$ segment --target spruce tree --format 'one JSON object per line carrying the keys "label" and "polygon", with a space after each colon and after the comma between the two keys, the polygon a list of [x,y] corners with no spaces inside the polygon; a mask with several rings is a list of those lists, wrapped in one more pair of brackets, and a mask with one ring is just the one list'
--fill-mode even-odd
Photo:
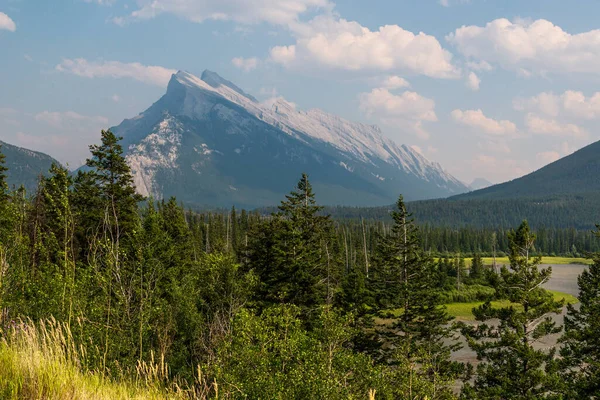
{"label": "spruce tree", "polygon": [[[576,306],[569,304],[564,323],[564,334],[561,339],[562,345],[560,353],[563,358],[563,365],[565,366],[564,381],[569,383],[563,390],[567,398],[591,399],[600,397],[600,264],[600,254],[594,254],[594,263],[579,276],[578,280],[580,305]],[[600,236],[600,229],[596,234]]]}
{"label": "spruce tree", "polygon": [[101,130],[101,145],[90,145],[91,158],[86,161],[86,165],[91,168],[91,178],[100,189],[100,195],[104,204],[104,211],[114,227],[118,230],[119,234],[125,234],[130,233],[134,230],[137,219],[137,205],[143,198],[136,193],[131,170],[124,157],[122,147],[118,142],[123,139],[114,135],[110,130],[106,131]]}
{"label": "spruce tree", "polygon": [[305,312],[313,310],[319,305],[325,302],[327,295],[327,264],[332,262],[327,247],[331,238],[332,223],[329,216],[318,215],[323,207],[317,205],[314,194],[307,175],[303,174],[295,190],[289,194],[279,207],[279,212],[258,226],[253,235],[253,240],[249,247],[249,259],[248,266],[258,274],[261,282],[261,289],[257,299],[263,303],[288,303],[297,305]]}
{"label": "spruce tree", "polygon": [[[497,286],[497,297],[509,299],[511,305],[497,308],[493,307],[489,301],[473,310],[476,319],[483,323],[477,326],[463,326],[463,334],[481,362],[477,368],[477,375],[473,385],[467,383],[463,390],[463,397],[470,399],[545,399],[556,398],[556,392],[559,387],[559,380],[555,358],[556,349],[542,349],[534,348],[534,343],[546,336],[561,331],[549,315],[561,313],[563,303],[555,301],[551,293],[541,287],[549,280],[552,272],[551,268],[538,269],[542,257],[533,257],[535,235],[531,232],[525,220],[516,231],[509,233],[510,247],[510,269],[503,267]],[[489,324],[485,322],[496,318],[500,322]]]}
{"label": "spruce tree", "polygon": [[[369,283],[382,309],[397,309],[399,316],[390,329],[379,329],[384,342],[397,351],[384,355],[385,359],[399,365],[407,363],[414,366],[418,376],[432,383],[432,398],[445,398],[451,395],[450,386],[462,370],[461,364],[450,361],[450,353],[459,347],[450,340],[454,335],[448,324],[452,319],[441,304],[436,265],[431,257],[421,250],[417,227],[407,209],[401,195],[392,214],[394,222],[390,235],[380,237],[372,275]],[[411,398],[415,394],[407,393],[407,398]]]}
{"label": "spruce tree", "polygon": [[469,278],[474,281],[478,281],[482,279],[484,276],[484,268],[482,259],[480,253],[475,253],[472,259],[471,266],[469,272]]}
{"label": "spruce tree", "polygon": [[7,182],[8,176],[7,178],[8,167],[6,167],[6,163],[5,156],[2,152],[2,145],[0,145],[0,204],[7,201],[9,196],[9,187]]}

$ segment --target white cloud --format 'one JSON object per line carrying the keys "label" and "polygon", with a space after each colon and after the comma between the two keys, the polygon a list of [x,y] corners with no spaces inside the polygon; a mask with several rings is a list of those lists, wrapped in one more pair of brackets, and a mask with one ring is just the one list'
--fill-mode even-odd
{"label": "white cloud", "polygon": [[540,162],[544,165],[550,164],[551,163],[561,158],[559,153],[555,151],[547,151],[545,152],[541,152],[536,154],[536,160]]}
{"label": "white cloud", "polygon": [[507,19],[498,19],[488,23],[483,27],[471,25],[459,28],[445,38],[456,47],[459,52],[470,60],[495,64],[522,74],[538,74],[542,75],[548,72],[563,73],[567,74],[572,73],[600,74],[600,30],[593,30],[577,34],[570,34],[559,27],[544,19],[533,21],[520,19],[512,22]]}
{"label": "white cloud", "polygon": [[499,136],[514,135],[517,133],[517,127],[513,122],[506,120],[496,120],[485,116],[481,109],[475,110],[468,110],[464,111],[457,109],[451,112],[452,118],[457,122],[492,135],[501,135]]}
{"label": "white cloud", "polygon": [[532,111],[541,112],[546,115],[554,117],[558,116],[561,110],[560,97],[551,93],[544,92],[529,98],[517,98],[513,100],[513,106],[516,110],[521,111],[534,110]]}
{"label": "white cloud", "polygon": [[359,96],[360,104],[360,108],[369,116],[374,116],[379,118],[386,124],[408,128],[422,138],[426,139],[430,136],[424,129],[422,125],[423,121],[437,121],[437,117],[435,111],[435,102],[414,92],[407,91],[399,95],[392,94],[387,88],[377,88],[368,93],[363,93]]}
{"label": "white cloud", "polygon": [[445,7],[449,7],[456,4],[467,4],[471,2],[471,0],[459,0],[453,1],[451,4],[451,0],[440,0],[437,2],[441,5]]}
{"label": "white cloud", "polygon": [[277,46],[273,47],[270,51],[270,58],[275,62],[287,66],[291,64],[295,60],[296,56],[296,45],[291,45],[289,46]]}
{"label": "white cloud", "polygon": [[301,68],[312,65],[330,69],[353,71],[401,71],[439,78],[458,78],[461,72],[452,62],[452,54],[443,48],[435,37],[424,33],[415,34],[396,25],[384,25],[373,31],[355,22],[329,16],[319,16],[306,23],[298,23],[291,27],[292,33],[296,38],[296,43],[291,46],[276,46],[271,51],[271,59],[287,66]]}
{"label": "white cloud", "polygon": [[121,99],[119,95],[115,94],[110,98],[114,101],[113,102],[117,103],[121,101]]}
{"label": "white cloud", "polygon": [[232,59],[232,64],[236,67],[245,71],[246,72],[248,72],[254,69],[258,66],[259,60],[255,57],[249,58],[237,57]]}
{"label": "white cloud", "polygon": [[280,25],[290,24],[296,21],[300,15],[312,9],[330,9],[333,5],[327,0],[201,0],[138,0],[139,9],[135,10],[130,16],[135,19],[150,19],[162,14],[173,14],[179,17],[196,23],[200,23],[206,20],[221,20],[232,21],[245,24],[254,24],[264,22]]}
{"label": "white cloud", "polygon": [[470,72],[468,76],[467,75],[467,79],[466,83],[468,88],[474,91],[478,91],[480,88],[481,79],[473,72]]}
{"label": "white cloud", "polygon": [[83,77],[92,78],[112,77],[113,78],[130,78],[142,82],[154,85],[166,87],[172,74],[176,73],[176,70],[166,68],[159,66],[148,66],[137,63],[124,63],[116,61],[91,61],[81,58],[75,59],[65,59],[55,67],[58,71],[70,73]]}
{"label": "white cloud", "polygon": [[584,139],[589,136],[588,132],[584,129],[574,124],[566,123],[562,123],[554,119],[546,119],[532,113],[528,113],[525,119],[525,123],[529,131],[536,134],[561,137],[563,136]]}
{"label": "white cloud", "polygon": [[116,0],[83,0],[87,3],[94,3],[103,6],[110,6],[114,4]]}
{"label": "white cloud", "polygon": [[385,78],[382,83],[382,87],[384,87],[390,89],[394,89],[410,87],[410,83],[406,80],[404,78],[397,76],[393,75]]}
{"label": "white cloud", "polygon": [[543,92],[530,98],[518,98],[513,101],[514,108],[521,111],[530,110],[541,112],[546,115],[554,117],[561,116],[591,120],[600,118],[600,92],[595,93],[587,98],[584,93],[579,91],[566,91],[560,95],[549,92]]}
{"label": "white cloud", "polygon": [[16,25],[14,21],[6,14],[2,12],[0,12],[0,30],[7,30],[13,32],[17,31],[16,30]]}
{"label": "white cloud", "polygon": [[43,122],[54,127],[60,128],[67,124],[78,122],[86,122],[101,125],[108,125],[108,118],[100,116],[87,116],[79,114],[73,111],[57,112],[44,111],[37,114],[34,117],[36,121]]}
{"label": "white cloud", "polygon": [[493,70],[493,69],[492,65],[485,61],[481,61],[473,62],[475,61],[470,61],[466,64],[469,69],[471,69],[477,71],[484,71],[488,72]]}

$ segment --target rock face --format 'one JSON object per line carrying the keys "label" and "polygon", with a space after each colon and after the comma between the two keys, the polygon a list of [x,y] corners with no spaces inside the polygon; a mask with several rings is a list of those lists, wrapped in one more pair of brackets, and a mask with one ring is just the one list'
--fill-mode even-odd
{"label": "rock face", "polygon": [[23,185],[30,194],[36,190],[40,175],[48,173],[52,163],[60,164],[57,160],[43,153],[34,151],[19,147],[0,141],[0,150],[6,157],[6,165],[9,169],[7,175],[7,183],[11,189],[17,188]]}
{"label": "rock face", "polygon": [[381,205],[393,203],[401,192],[408,200],[444,197],[465,192],[469,189],[437,164],[429,161],[408,146],[399,146],[382,135],[378,127],[348,121],[320,110],[299,111],[293,104],[281,99],[271,104],[262,103],[232,83],[209,71],[205,71],[200,78],[181,71],[171,77],[166,94],[144,112],[112,129],[114,133],[123,137],[128,161],[134,173],[136,186],[141,194],[158,198],[173,196],[190,205],[203,206],[229,206],[233,204],[249,207],[277,204],[298,180],[302,172],[308,173],[320,203],[338,205]]}

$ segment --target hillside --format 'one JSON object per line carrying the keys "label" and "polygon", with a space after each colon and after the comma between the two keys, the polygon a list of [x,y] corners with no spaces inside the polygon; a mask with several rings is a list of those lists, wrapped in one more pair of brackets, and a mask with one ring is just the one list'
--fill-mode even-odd
{"label": "hillside", "polygon": [[600,193],[600,141],[591,144],[573,153],[523,177],[476,191],[455,196],[452,200],[467,199],[478,199],[539,198],[555,195],[569,195],[587,193]]}
{"label": "hillside", "polygon": [[60,164],[57,160],[43,153],[34,151],[19,147],[0,141],[0,150],[5,156],[6,165],[9,169],[8,174],[8,183],[11,188],[23,185],[30,193],[36,190],[40,175],[47,173],[53,163]]}

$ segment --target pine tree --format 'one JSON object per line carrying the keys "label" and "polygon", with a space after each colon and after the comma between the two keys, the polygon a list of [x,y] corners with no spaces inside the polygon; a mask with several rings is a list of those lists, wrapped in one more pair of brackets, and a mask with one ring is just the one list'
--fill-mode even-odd
{"label": "pine tree", "polygon": [[8,167],[6,167],[6,163],[5,156],[2,152],[2,147],[0,144],[0,204],[7,201],[9,196],[9,187],[7,182],[7,178]]}
{"label": "pine tree", "polygon": [[330,244],[332,224],[329,216],[318,215],[322,208],[317,205],[307,174],[303,174],[295,190],[289,194],[279,207],[279,212],[260,225],[253,234],[253,241],[249,247],[249,267],[254,269],[261,281],[260,302],[275,303],[290,303],[300,306],[303,312],[308,312],[326,301],[328,285],[333,284],[328,280],[327,267],[332,261],[327,248]]}
{"label": "pine tree", "polygon": [[472,259],[471,268],[470,266],[469,274],[469,278],[474,281],[477,281],[483,278],[484,274],[484,268],[482,259],[480,253],[475,253]]}
{"label": "pine tree", "polygon": [[[595,254],[593,264],[578,277],[579,294],[578,298],[580,302],[578,307],[569,304],[564,323],[564,334],[561,339],[562,347],[560,352],[565,366],[564,381],[570,383],[563,389],[567,398],[591,399],[600,397],[600,263],[600,254]],[[600,225],[596,234],[600,236]]]}
{"label": "pine tree", "polygon": [[[481,362],[477,368],[477,376],[473,385],[466,384],[463,390],[463,397],[470,399],[535,399],[554,398],[559,385],[555,355],[555,349],[535,349],[533,343],[548,335],[560,332],[560,328],[552,320],[549,314],[561,312],[563,303],[554,300],[552,294],[541,287],[549,280],[552,272],[551,268],[538,269],[542,257],[533,257],[535,235],[531,232],[525,220],[516,231],[509,233],[510,245],[510,269],[502,267],[501,276],[496,289],[498,297],[506,298],[511,302],[509,306],[494,308],[489,301],[472,311],[478,321],[485,322],[478,326],[463,326],[463,333],[466,337],[469,345],[476,353]],[[484,323],[492,319],[498,319],[500,323],[489,325]]]}
{"label": "pine tree", "polygon": [[90,177],[100,189],[100,195],[104,204],[104,211],[117,235],[125,235],[132,232],[135,228],[137,217],[137,205],[143,198],[136,193],[130,168],[125,160],[122,147],[118,142],[123,139],[116,136],[110,131],[101,130],[101,145],[90,145],[92,157],[86,161],[86,165],[91,168]]}
{"label": "pine tree", "polygon": [[[398,350],[393,354],[387,354],[385,358],[399,364],[407,363],[414,366],[417,375],[431,382],[435,393],[432,398],[445,398],[451,394],[450,386],[462,370],[461,365],[450,361],[451,351],[459,347],[454,344],[447,344],[454,335],[448,325],[452,319],[441,304],[440,292],[437,286],[437,268],[431,257],[421,250],[417,228],[406,208],[401,195],[392,214],[394,222],[390,235],[381,237],[378,244],[373,273],[370,283],[375,296],[383,309],[399,309],[400,314],[390,330],[381,329],[384,340]],[[407,393],[407,398],[413,398],[414,393]]]}

